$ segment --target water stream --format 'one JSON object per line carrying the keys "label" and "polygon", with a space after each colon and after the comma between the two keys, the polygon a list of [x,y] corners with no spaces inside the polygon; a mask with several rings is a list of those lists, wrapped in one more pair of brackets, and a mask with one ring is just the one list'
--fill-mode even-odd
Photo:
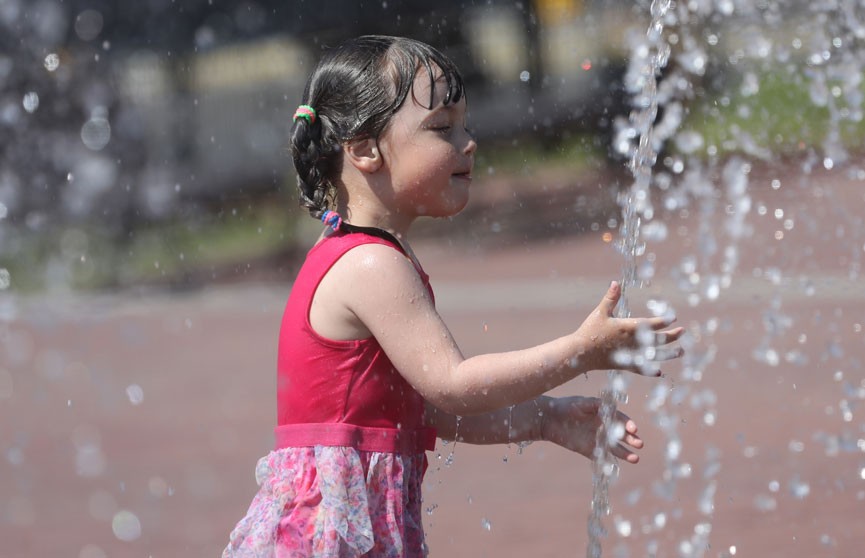
{"label": "water stream", "polygon": [[[620,195],[619,201],[623,215],[620,231],[620,250],[624,258],[622,283],[622,297],[615,313],[620,319],[631,316],[628,304],[627,289],[638,285],[637,257],[642,253],[640,231],[642,218],[652,219],[652,211],[650,191],[653,167],[658,153],[653,137],[654,125],[658,110],[657,78],[669,59],[670,47],[664,38],[664,21],[671,5],[670,0],[654,0],[651,5],[651,22],[646,35],[646,41],[631,63],[630,84],[638,89],[633,101],[635,108],[630,116],[630,135],[637,138],[636,148],[632,150],[629,168],[634,178],[631,188]],[[607,388],[602,391],[600,413],[603,423],[597,435],[593,473],[593,495],[588,527],[589,535],[587,554],[588,558],[599,558],[602,553],[601,541],[606,534],[602,519],[610,512],[609,487],[618,472],[616,461],[609,451],[610,443],[616,443],[618,437],[613,420],[618,404],[626,398],[626,379],[619,371],[611,370],[609,376]]]}
{"label": "water stream", "polygon": [[[638,5],[648,12],[648,29],[632,39],[626,86],[634,107],[627,120],[622,120],[613,147],[626,158],[634,181],[619,197],[622,216],[618,244],[623,257],[623,290],[638,287],[659,275],[646,243],[663,242],[670,235],[665,220],[651,221],[659,213],[691,212],[698,217],[691,254],[684,254],[669,275],[689,309],[719,301],[733,284],[747,241],[753,242],[753,220],[767,216],[779,221],[773,238],[779,242],[803,225],[816,237],[822,225],[806,208],[773,207],[754,199],[754,180],[762,181],[774,192],[790,187],[780,159],[796,160],[801,174],[795,185],[819,198],[832,197],[833,188],[822,188],[809,176],[818,171],[845,172],[861,181],[865,173],[849,156],[848,147],[861,132],[863,90],[861,77],[865,54],[859,45],[865,37],[865,6],[856,1],[792,2],[696,1],[675,3],[657,0]],[[715,315],[691,324],[680,375],[657,382],[645,404],[664,435],[665,472],[647,492],[657,497],[652,512],[634,524],[620,512],[613,517],[618,544],[636,532],[648,540],[634,555],[664,556],[658,537],[674,528],[676,555],[697,558],[709,552],[722,452],[710,442],[705,445],[701,468],[691,462],[678,429],[692,416],[708,429],[718,420],[716,392],[700,383],[719,355],[712,338],[722,326],[725,317]],[[784,309],[784,286],[797,285],[796,297],[814,297],[816,278],[788,276],[783,263],[798,260],[784,250],[774,248],[750,270],[751,276],[776,286],[762,314],[763,331],[750,351],[757,375],[780,365],[803,366],[810,364],[801,349],[783,350],[798,327],[798,345],[808,345],[808,324],[797,323]],[[610,422],[619,403],[627,400],[627,377],[612,370],[602,394],[604,426],[598,434],[587,557],[601,557],[603,540],[610,535],[603,521],[611,514],[610,491],[619,471],[606,446],[616,437]],[[840,414],[849,427],[840,434],[812,431],[829,457],[862,450],[861,428],[856,431],[853,408],[863,400],[862,381],[847,381],[843,367],[861,374],[861,361],[847,356],[839,341],[832,341],[823,360],[836,363],[835,379],[846,386],[836,409],[826,407],[826,415]],[[848,281],[859,278],[863,250],[863,220],[846,210],[841,201],[834,202],[835,242],[850,241],[850,257],[844,259]],[[753,506],[762,513],[776,510],[781,482],[773,478],[768,483],[769,494],[756,494]],[[678,482],[697,483],[696,516],[684,514]],[[812,486],[797,473],[786,482],[794,500],[808,498]],[[650,299],[648,310],[657,315],[673,311],[669,302]],[[789,109],[772,107],[780,116],[766,114],[766,98],[771,103],[791,102]],[[792,455],[801,453],[806,444],[796,437],[787,444]],[[701,129],[692,116],[699,112],[714,125]],[[624,296],[616,315],[630,316],[628,297]],[[736,544],[722,545],[720,556],[736,555]],[[714,96],[714,107],[699,106],[708,91]],[[742,453],[750,460],[761,448],[746,446]],[[617,555],[630,555],[628,545],[616,544]],[[685,517],[695,518],[692,526],[674,525]],[[831,547],[836,539],[823,534],[820,542]],[[833,320],[829,329],[837,334],[840,325]],[[791,121],[791,126],[779,126],[777,118]],[[752,177],[755,166],[763,170],[758,178]],[[630,501],[643,497],[636,490]]]}

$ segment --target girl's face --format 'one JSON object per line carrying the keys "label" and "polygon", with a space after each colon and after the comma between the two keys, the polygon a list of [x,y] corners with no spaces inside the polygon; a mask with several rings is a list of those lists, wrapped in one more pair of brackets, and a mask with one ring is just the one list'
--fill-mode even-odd
{"label": "girl's face", "polygon": [[[443,104],[447,89],[445,79],[439,70],[435,83],[431,83],[427,73],[422,70],[416,75],[413,88],[402,107],[393,117],[377,143],[390,176],[396,209],[407,216],[425,216],[442,217],[455,215],[467,205],[472,171],[477,144],[466,129],[466,104],[464,94],[457,103]],[[429,102],[432,91],[432,111],[425,104]]]}

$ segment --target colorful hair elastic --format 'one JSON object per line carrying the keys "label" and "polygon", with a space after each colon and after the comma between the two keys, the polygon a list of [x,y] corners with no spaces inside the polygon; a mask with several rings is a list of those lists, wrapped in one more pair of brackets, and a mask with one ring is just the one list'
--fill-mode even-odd
{"label": "colorful hair elastic", "polygon": [[342,223],[342,218],[337,212],[328,210],[322,214],[321,219],[322,222],[328,225],[335,231],[339,230]]}
{"label": "colorful hair elastic", "polygon": [[296,110],[293,117],[293,122],[297,122],[298,118],[303,118],[307,120],[309,124],[313,124],[316,119],[316,112],[311,106],[307,105],[300,105]]}

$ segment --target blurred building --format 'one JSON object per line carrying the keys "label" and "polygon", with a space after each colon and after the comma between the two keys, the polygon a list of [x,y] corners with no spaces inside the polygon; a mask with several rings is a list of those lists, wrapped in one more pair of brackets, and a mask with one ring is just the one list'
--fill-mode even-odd
{"label": "blurred building", "polygon": [[306,77],[322,49],[358,34],[377,33],[412,36],[437,46],[455,60],[465,75],[470,101],[470,124],[481,141],[530,136],[550,141],[571,129],[606,131],[612,116],[622,113],[620,78],[625,66],[622,37],[627,14],[602,3],[577,0],[531,0],[524,3],[500,0],[444,0],[433,5],[421,0],[352,1],[348,0],[144,0],[135,3],[104,0],[6,0],[0,10],[1,40],[12,54],[0,54],[0,71],[19,78],[2,82],[0,115],[5,114],[6,127],[17,130],[18,149],[6,148],[0,160],[0,200],[13,216],[39,224],[52,215],[126,223],[172,215],[183,201],[198,201],[278,189],[292,172],[285,144],[291,115],[299,101]]}

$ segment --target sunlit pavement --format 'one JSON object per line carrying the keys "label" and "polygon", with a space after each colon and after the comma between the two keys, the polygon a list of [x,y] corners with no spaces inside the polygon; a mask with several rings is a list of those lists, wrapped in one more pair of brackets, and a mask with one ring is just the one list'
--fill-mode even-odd
{"label": "sunlit pavement", "polygon": [[[271,446],[276,335],[288,285],[248,284],[173,295],[150,291],[85,297],[57,294],[23,300],[2,299],[2,313],[8,318],[0,380],[0,537],[6,557],[218,556],[235,521],[242,516],[255,490],[254,461]],[[756,189],[754,199],[770,208],[766,216],[753,215],[754,234],[740,244],[741,260],[730,287],[692,307],[668,274],[696,240],[696,219],[671,220],[669,241],[655,249],[657,276],[650,287],[629,290],[635,314],[649,297],[668,300],[697,341],[695,353],[713,347],[714,359],[698,382],[683,380],[681,362],[666,366],[667,412],[674,416],[682,445],[675,491],[663,497],[658,489],[669,450],[655,414],[645,407],[660,380],[632,377],[624,410],[638,422],[647,445],[638,466],[624,466],[612,489],[606,555],[646,556],[654,543],[659,556],[680,555],[694,534],[710,528],[708,556],[858,556],[862,548],[861,518],[865,507],[862,398],[865,291],[853,270],[862,258],[862,197],[860,184],[840,182],[830,197]],[[539,442],[526,448],[441,446],[431,456],[425,496],[427,533],[433,556],[584,556],[592,479],[588,460]],[[416,248],[433,280],[438,306],[466,355],[528,346],[573,329],[599,300],[609,281],[620,276],[621,259],[599,233],[514,244],[495,251],[425,239]],[[556,393],[598,395],[607,378],[599,371],[561,387]],[[783,206],[798,224],[779,241],[774,233],[782,228],[770,209]],[[775,349],[779,361],[767,360],[763,344]]]}

